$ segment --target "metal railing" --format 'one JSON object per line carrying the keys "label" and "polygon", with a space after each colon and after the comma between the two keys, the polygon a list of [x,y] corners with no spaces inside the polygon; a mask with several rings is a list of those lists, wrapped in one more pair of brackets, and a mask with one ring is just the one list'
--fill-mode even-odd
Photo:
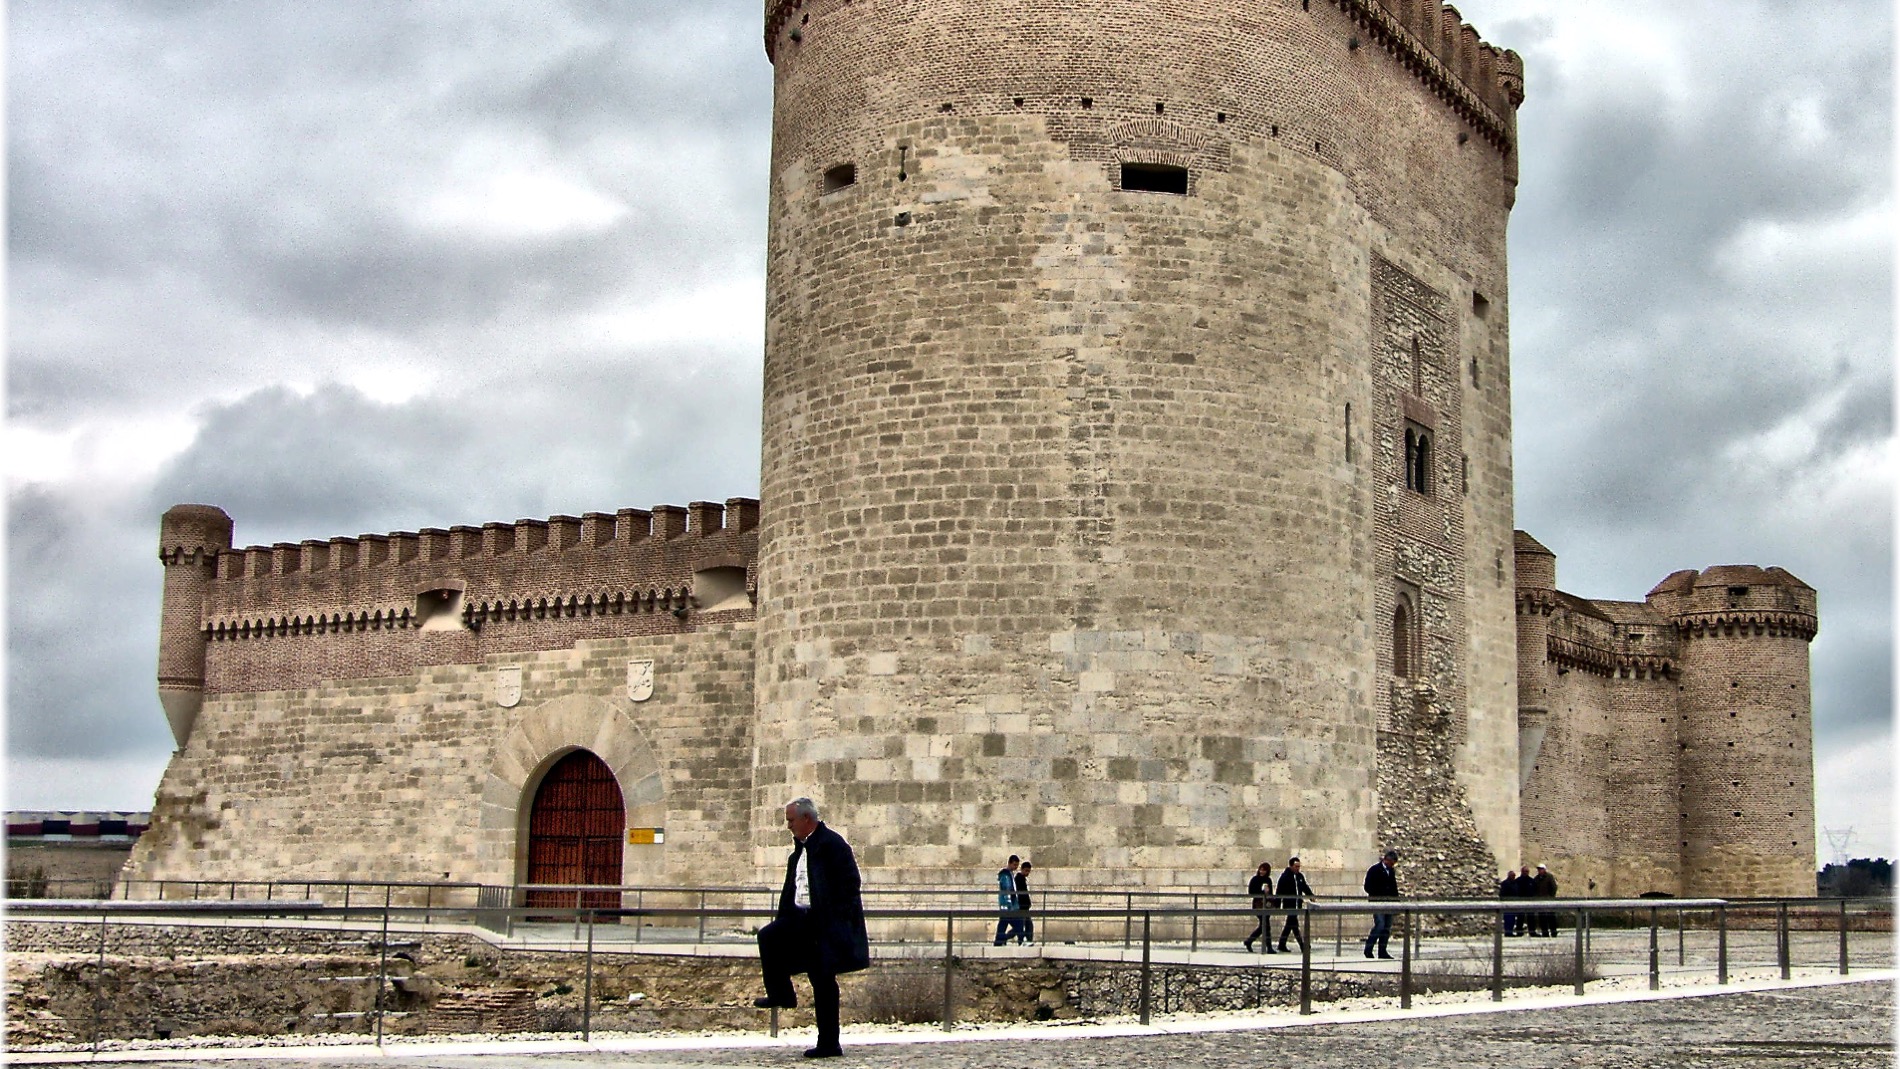
{"label": "metal railing", "polygon": [[[1652,991],[1667,977],[1691,976],[1726,984],[1743,968],[1790,978],[1796,968],[1839,971],[1891,963],[1892,902],[1886,899],[1624,900],[1619,899],[1316,901],[1291,909],[1253,909],[1245,895],[1102,892],[1083,897],[1117,902],[1107,908],[1041,905],[1048,893],[1038,892],[1036,957],[1093,957],[1101,969],[1133,974],[1133,1003],[1118,1007],[1147,1025],[1155,1014],[1200,1007],[1199,973],[1252,975],[1255,1006],[1273,1000],[1312,1014],[1317,1000],[1380,993],[1408,1010],[1419,993],[1487,990],[1496,1001],[1512,986],[1567,986],[1580,995],[1596,979],[1645,977]],[[136,943],[133,926],[215,921],[289,944],[314,932],[337,933],[376,958],[374,975],[343,977],[374,989],[364,1009],[335,1014],[383,1042],[386,1022],[402,1016],[388,997],[416,967],[413,936],[483,929],[501,934],[504,948],[565,955],[582,989],[576,1031],[590,1039],[602,1004],[595,978],[602,955],[724,943],[730,956],[748,954],[755,930],[772,916],[776,895],[761,888],[614,888],[619,907],[526,906],[527,891],[593,896],[603,889],[570,885],[512,886],[297,882],[256,898],[167,897],[80,901],[9,900],[9,919],[97,923],[90,952],[90,1019],[83,1028],[92,1048],[139,1029],[107,1008],[108,951],[115,928],[122,934],[121,957]],[[956,1024],[958,981],[976,958],[996,958],[996,968],[1009,968],[1019,952],[990,950],[995,924],[1009,913],[964,904],[995,892],[953,890],[866,891],[867,918],[880,964],[928,965],[942,971],[940,1027]],[[1297,923],[1298,961],[1238,950],[1241,932],[1262,923],[1268,936],[1289,917]],[[1535,911],[1563,933],[1542,943],[1509,934],[1506,917]],[[1394,962],[1368,961],[1375,947],[1359,934],[1376,914],[1390,914]],[[936,905],[886,904],[903,897],[941,896]],[[336,902],[288,891],[336,891]],[[1332,927],[1328,954],[1323,928]]]}

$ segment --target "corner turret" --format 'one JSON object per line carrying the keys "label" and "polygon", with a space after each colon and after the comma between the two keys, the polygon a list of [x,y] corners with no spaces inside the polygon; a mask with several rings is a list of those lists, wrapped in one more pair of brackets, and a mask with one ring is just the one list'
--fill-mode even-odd
{"label": "corner turret", "polygon": [[184,748],[203,702],[207,643],[203,629],[204,598],[215,575],[219,554],[232,548],[233,520],[219,507],[199,504],[178,504],[162,516],[159,558],[165,568],[157,677],[159,697],[178,747]]}
{"label": "corner turret", "polygon": [[1815,844],[1809,644],[1818,629],[1816,591],[1784,569],[1731,565],[1674,573],[1648,593],[1647,604],[1674,621],[1680,644],[1680,797],[1682,801],[1682,891],[1688,894],[1737,896],[1811,894]]}

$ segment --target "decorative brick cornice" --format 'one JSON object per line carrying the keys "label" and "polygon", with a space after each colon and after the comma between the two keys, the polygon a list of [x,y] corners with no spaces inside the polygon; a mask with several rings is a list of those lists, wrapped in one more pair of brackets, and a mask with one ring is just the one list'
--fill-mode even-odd
{"label": "decorative brick cornice", "polygon": [[1627,674],[1639,677],[1646,676],[1668,677],[1675,672],[1675,665],[1672,658],[1655,654],[1642,654],[1627,652],[1617,652],[1613,658],[1617,674]]}
{"label": "decorative brick cornice", "polygon": [[1516,612],[1518,616],[1534,615],[1549,616],[1563,603],[1555,591],[1547,589],[1519,588],[1516,593]]}
{"label": "decorative brick cornice", "polygon": [[1428,88],[1500,150],[1508,154],[1514,148],[1515,126],[1506,109],[1514,109],[1524,100],[1522,60],[1513,51],[1501,51],[1481,41],[1474,30],[1459,19],[1455,11],[1432,0],[1330,0],[1371,34]]}
{"label": "decorative brick cornice", "polygon": [[1679,634],[1684,638],[1756,636],[1789,637],[1811,640],[1818,633],[1818,619],[1812,614],[1788,611],[1729,609],[1679,615],[1675,619]]}
{"label": "decorative brick cornice", "polygon": [[1547,655],[1550,663],[1560,667],[1574,669],[1605,676],[1614,675],[1619,660],[1611,650],[1590,644],[1553,635],[1547,639]]}

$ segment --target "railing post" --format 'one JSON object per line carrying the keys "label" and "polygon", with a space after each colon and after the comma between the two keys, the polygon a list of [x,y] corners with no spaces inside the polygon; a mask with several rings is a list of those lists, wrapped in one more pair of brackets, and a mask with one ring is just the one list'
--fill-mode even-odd
{"label": "railing post", "polygon": [[593,975],[594,911],[590,908],[586,913],[586,931],[585,976],[583,994],[583,1043],[591,1040],[591,1006]]}
{"label": "railing post", "polygon": [[643,929],[645,925],[644,916],[644,889],[636,890],[635,942],[643,942]]}
{"label": "railing post", "polygon": [[1144,1026],[1151,1024],[1151,912],[1144,911],[1142,954],[1139,993],[1139,1021]]}
{"label": "railing post", "polygon": [[1496,915],[1493,935],[1491,999],[1495,1002],[1503,1001],[1504,923],[1504,915],[1501,908]]}
{"label": "railing post", "polygon": [[1728,981],[1728,929],[1726,904],[1717,906],[1716,913],[1718,949],[1718,985],[1726,985]]}
{"label": "railing post", "polygon": [[944,972],[942,1011],[942,1031],[951,1031],[953,1026],[953,981],[954,959],[954,913],[947,913],[945,931]]}
{"label": "railing post", "polygon": [[1658,934],[1658,909],[1652,906],[1649,910],[1649,948],[1648,971],[1648,986],[1651,991],[1659,990],[1660,983]]}
{"label": "railing post", "polygon": [[1844,896],[1839,903],[1838,926],[1839,939],[1838,950],[1838,973],[1844,976],[1849,974],[1849,945],[1848,934],[1849,930],[1847,900]]}
{"label": "railing post", "polygon": [[391,888],[386,884],[383,908],[377,985],[375,997],[376,1035],[375,1043],[378,1048],[382,1046],[384,1030],[384,988],[387,983],[387,962],[389,933]]}
{"label": "railing post", "polygon": [[1132,938],[1132,892],[1125,893],[1124,951],[1129,948]]}
{"label": "railing post", "polygon": [[94,991],[92,1019],[92,1051],[95,1059],[99,1050],[101,1036],[102,1020],[103,981],[105,966],[108,914],[102,908],[97,958],[94,981]]}
{"label": "railing post", "polygon": [[1311,984],[1311,974],[1312,970],[1311,949],[1312,943],[1311,914],[1307,913],[1308,922],[1303,933],[1305,937],[1300,940],[1301,949],[1300,1010],[1301,1015],[1312,1015]]}
{"label": "railing post", "polygon": [[1400,987],[1400,1009],[1410,1009],[1412,1000],[1412,970],[1411,924],[1412,916],[1408,908],[1400,912],[1399,919],[1401,926],[1401,941],[1402,945]]}
{"label": "railing post", "polygon": [[425,885],[425,892],[424,915],[423,921],[425,926],[431,925],[432,917],[433,884]]}
{"label": "railing post", "polygon": [[699,896],[698,941],[701,945],[705,942],[707,917],[706,913],[707,903],[707,894],[703,889]]}
{"label": "railing post", "polygon": [[1190,952],[1198,951],[1199,909],[1199,893],[1190,893],[1191,921]]}
{"label": "railing post", "polygon": [[1777,953],[1780,976],[1784,981],[1791,978],[1791,968],[1789,938],[1788,905],[1785,899],[1777,904]]}
{"label": "railing post", "polygon": [[1581,996],[1585,993],[1585,934],[1588,923],[1588,909],[1580,907],[1577,914],[1574,938],[1573,971],[1574,994]]}
{"label": "railing post", "polygon": [[1686,962],[1686,953],[1684,915],[1684,910],[1679,907],[1676,911],[1677,915],[1678,949],[1678,967],[1682,968]]}

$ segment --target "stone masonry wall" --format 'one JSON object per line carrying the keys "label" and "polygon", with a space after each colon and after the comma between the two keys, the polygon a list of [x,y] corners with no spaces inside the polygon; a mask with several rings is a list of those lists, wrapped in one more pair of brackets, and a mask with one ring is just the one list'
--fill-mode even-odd
{"label": "stone masonry wall", "polygon": [[[556,758],[577,747],[595,752],[616,772],[631,827],[665,827],[667,843],[625,847],[624,883],[744,882],[752,878],[746,846],[750,792],[753,629],[746,623],[688,634],[578,642],[572,649],[486,656],[479,664],[436,666],[411,676],[336,680],[312,687],[223,696],[206,701],[195,731],[160,783],[152,821],[125,870],[126,879],[338,879],[512,883],[524,878],[524,814],[540,776]],[[629,660],[654,661],[651,699],[633,702],[626,691]],[[506,667],[520,669],[519,702],[506,707],[497,685]]]}

